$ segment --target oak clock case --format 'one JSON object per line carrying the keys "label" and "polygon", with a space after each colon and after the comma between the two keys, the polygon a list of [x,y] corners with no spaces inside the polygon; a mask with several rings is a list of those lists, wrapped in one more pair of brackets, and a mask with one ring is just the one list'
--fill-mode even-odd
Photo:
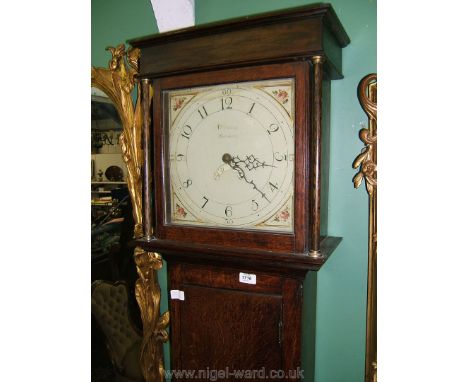
{"label": "oak clock case", "polygon": [[157,79],[153,83],[155,94],[155,161],[156,189],[164,190],[156,201],[156,231],[161,238],[172,240],[182,239],[199,244],[215,243],[229,247],[246,247],[260,250],[270,248],[285,252],[304,251],[307,244],[307,215],[308,201],[304,196],[309,192],[308,184],[300,179],[305,170],[305,159],[308,155],[306,141],[310,128],[309,120],[303,117],[309,90],[304,86],[309,80],[310,63],[298,63],[223,70]]}
{"label": "oak clock case", "polygon": [[[143,250],[160,255],[167,261],[168,287],[175,295],[170,301],[171,368],[179,370],[202,369],[223,370],[227,367],[239,369],[295,370],[308,362],[301,353],[301,331],[309,326],[309,341],[314,347],[314,320],[302,320],[303,284],[307,271],[318,271],[342,239],[327,236],[326,217],[330,82],[341,77],[341,51],[350,41],[331,5],[323,3],[220,22],[142,38],[131,41],[132,46],[141,49],[140,76],[143,86],[143,142],[145,162],[143,167],[144,237],[137,242]],[[311,277],[312,292],[304,301],[315,312],[317,279],[314,273]],[[141,312],[146,317],[153,312]]]}

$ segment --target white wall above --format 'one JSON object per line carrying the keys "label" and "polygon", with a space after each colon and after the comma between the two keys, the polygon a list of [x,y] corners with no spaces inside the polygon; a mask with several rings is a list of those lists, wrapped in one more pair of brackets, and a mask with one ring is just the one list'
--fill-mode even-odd
{"label": "white wall above", "polygon": [[194,0],[151,0],[151,2],[157,23],[158,27],[160,33],[172,30],[179,29],[195,25],[195,19]]}

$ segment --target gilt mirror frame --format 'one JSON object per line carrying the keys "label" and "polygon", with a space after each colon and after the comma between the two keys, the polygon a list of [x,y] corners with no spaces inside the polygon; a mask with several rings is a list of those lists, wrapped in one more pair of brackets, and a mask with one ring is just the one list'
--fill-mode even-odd
{"label": "gilt mirror frame", "polygon": [[365,145],[361,152],[356,158],[353,163],[353,168],[358,169],[358,173],[354,176],[353,180],[355,188],[358,188],[364,180],[369,199],[368,236],[368,257],[367,290],[366,333],[365,374],[365,382],[377,382],[377,74],[369,74],[362,79],[358,86],[358,98],[361,105],[368,118],[368,128],[361,129],[359,133],[359,138]]}
{"label": "gilt mirror frame", "polygon": [[[105,48],[112,54],[108,68],[91,67],[91,86],[100,89],[110,98],[117,110],[122,123],[122,132],[119,138],[123,159],[128,171],[127,183],[132,205],[133,215],[135,223],[134,230],[134,239],[143,237],[142,174],[143,159],[142,142],[142,128],[143,112],[140,82],[138,78],[138,62],[141,50],[133,48],[126,50],[124,43],[114,47]],[[167,327],[169,323],[169,312],[160,315],[160,303],[161,293],[156,272],[162,268],[163,263],[160,255],[153,252],[147,252],[136,246],[134,253],[134,259],[136,264],[138,276],[135,286],[135,296],[139,306],[143,327],[143,337],[140,356],[140,365],[146,382],[164,382],[164,371],[162,343],[168,341]],[[145,97],[146,107],[151,103],[152,89],[150,88],[149,97]],[[133,101],[132,92],[136,90],[136,102]]]}

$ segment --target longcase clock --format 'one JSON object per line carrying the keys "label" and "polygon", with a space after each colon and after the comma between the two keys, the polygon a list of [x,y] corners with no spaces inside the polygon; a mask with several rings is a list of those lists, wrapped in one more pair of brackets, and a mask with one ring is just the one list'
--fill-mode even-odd
{"label": "longcase clock", "polygon": [[[315,303],[315,297],[303,302],[302,291],[303,281],[307,271],[317,271],[340,242],[340,238],[327,236],[330,81],[341,78],[341,51],[350,41],[332,7],[325,3],[189,28],[133,40],[131,45],[141,49],[140,70],[143,91],[144,131],[144,238],[138,242],[144,250],[161,253],[168,265],[170,300],[170,318],[171,368],[178,370],[263,370],[265,374],[281,371],[291,379],[300,378],[301,358],[302,305]],[[224,379],[235,379],[231,374]]]}

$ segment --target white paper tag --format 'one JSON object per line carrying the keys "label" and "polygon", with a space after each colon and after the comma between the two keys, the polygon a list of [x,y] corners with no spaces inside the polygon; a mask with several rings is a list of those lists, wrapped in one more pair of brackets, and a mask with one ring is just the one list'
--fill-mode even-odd
{"label": "white paper tag", "polygon": [[251,274],[240,272],[239,275],[239,282],[248,284],[252,284],[255,285],[256,283],[256,276],[255,274]]}
{"label": "white paper tag", "polygon": [[175,300],[176,299],[181,300],[185,300],[185,296],[184,291],[176,290],[170,290],[170,293],[171,299]]}

